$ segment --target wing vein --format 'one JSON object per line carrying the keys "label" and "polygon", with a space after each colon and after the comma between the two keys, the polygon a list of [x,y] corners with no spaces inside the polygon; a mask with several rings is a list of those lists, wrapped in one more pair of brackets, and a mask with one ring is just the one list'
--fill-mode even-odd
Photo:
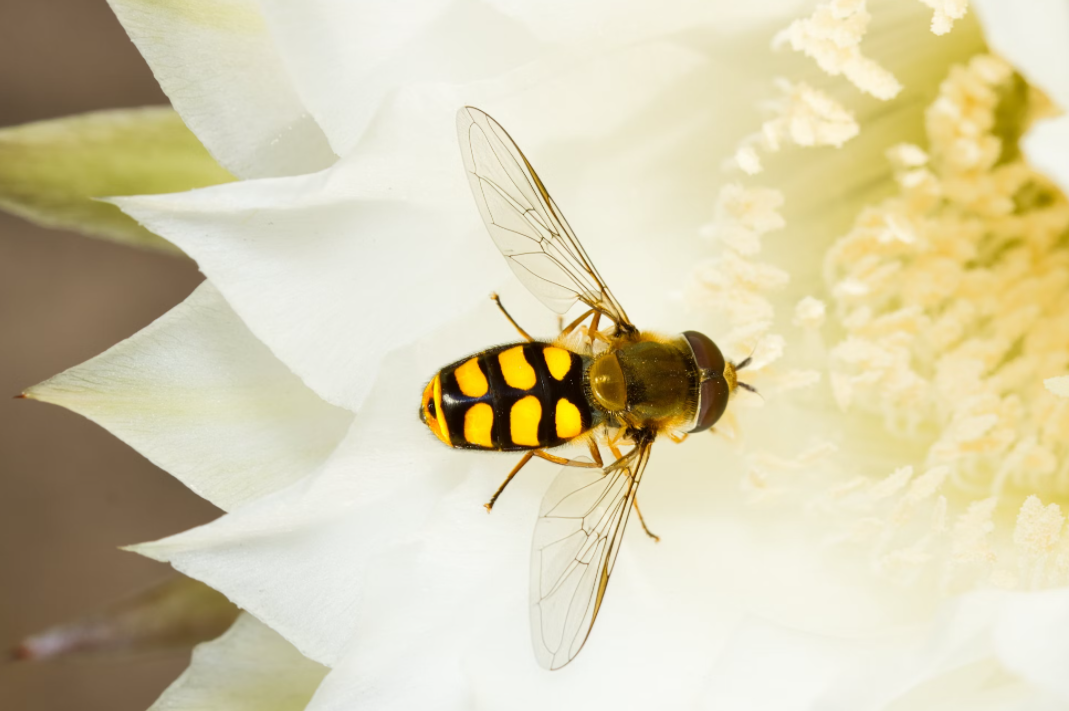
{"label": "wing vein", "polygon": [[[505,130],[487,114],[471,106],[458,111],[458,134],[472,192],[491,237],[522,283],[551,310],[563,314],[580,300],[617,323],[617,329],[634,329],[626,314],[604,282],[532,166]],[[523,250],[533,241],[538,251],[531,252]]]}

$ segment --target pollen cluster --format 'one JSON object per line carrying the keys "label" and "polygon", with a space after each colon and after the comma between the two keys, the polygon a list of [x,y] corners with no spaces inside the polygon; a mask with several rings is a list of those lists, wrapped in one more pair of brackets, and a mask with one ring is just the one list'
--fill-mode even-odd
{"label": "pollen cluster", "polygon": [[784,222],[778,211],[784,199],[778,190],[729,184],[720,189],[714,221],[703,230],[703,235],[718,242],[722,248],[720,255],[697,266],[694,274],[700,289],[703,304],[726,319],[729,330],[717,339],[724,344],[727,353],[737,359],[753,356],[746,372],[761,372],[763,389],[788,389],[812,384],[820,377],[815,371],[781,371],[771,367],[784,353],[784,336],[772,332],[776,309],[769,297],[784,287],[789,279],[787,272],[776,266],[758,260],[763,235],[783,228]]}
{"label": "pollen cluster", "polygon": [[861,41],[868,29],[871,17],[866,8],[866,0],[832,0],[820,4],[810,17],[794,21],[774,39],[773,47],[788,46],[813,58],[821,69],[832,76],[843,76],[862,91],[882,100],[892,99],[903,89],[894,75],[861,51]]}
{"label": "pollen cluster", "polygon": [[1017,150],[1017,139],[1030,122],[1050,110],[1047,102],[998,58],[981,54],[952,70],[925,115],[928,148],[901,144],[888,153],[896,171],[897,195],[861,211],[849,233],[835,243],[825,257],[825,275],[841,340],[831,349],[830,378],[834,397],[843,410],[875,413],[890,434],[921,445],[925,460],[899,470],[882,483],[853,482],[831,496],[867,512],[855,533],[878,541],[876,567],[892,576],[911,575],[935,557],[943,562],[939,572],[942,587],[951,590],[984,582],[1004,587],[1029,588],[1069,581],[1069,538],[1063,532],[1063,506],[1069,503],[1069,400],[1044,386],[1044,380],[1069,371],[1069,202],[1052,183],[1029,167]]}
{"label": "pollen cluster", "polygon": [[931,23],[931,31],[937,35],[942,35],[947,33],[952,29],[954,21],[964,18],[968,8],[968,0],[919,0],[934,11]]}
{"label": "pollen cluster", "polygon": [[744,139],[735,156],[736,163],[746,174],[753,175],[762,171],[762,165],[755,148],[759,147],[770,153],[776,152],[786,145],[807,147],[828,145],[838,147],[857,135],[859,127],[852,113],[826,94],[811,87],[803,82],[793,82],[782,78],[775,82],[781,98],[771,104],[773,117],[763,122],[760,131]]}
{"label": "pollen cluster", "polygon": [[766,295],[785,286],[789,278],[786,272],[770,264],[759,262],[754,258],[761,252],[761,236],[768,232],[781,229],[784,223],[777,210],[782,204],[783,197],[778,191],[759,188],[745,188],[736,183],[722,187],[717,200],[715,220],[703,230],[703,236],[718,241],[723,248],[720,256],[699,265],[694,274],[703,291],[702,300],[726,319],[730,330],[721,339],[728,353],[741,354],[751,351],[759,345],[774,354],[782,351],[782,337],[769,332],[773,324],[774,308]]}

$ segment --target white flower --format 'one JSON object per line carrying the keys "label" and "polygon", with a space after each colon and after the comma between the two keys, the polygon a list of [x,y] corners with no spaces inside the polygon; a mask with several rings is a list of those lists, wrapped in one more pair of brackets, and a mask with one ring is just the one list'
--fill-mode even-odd
{"label": "white flower", "polygon": [[[680,1],[654,4],[382,3],[238,1],[168,6],[113,0],[113,6],[185,120],[219,162],[243,181],[185,193],[116,199],[125,212],[196,259],[209,280],[184,303],[128,342],[27,392],[92,417],[230,513],[211,524],[136,549],[212,585],[330,672],[302,666],[291,675],[294,693],[275,707],[312,709],[391,708],[960,708],[1069,704],[1062,512],[1064,404],[1039,385],[1069,367],[1064,339],[1044,340],[1065,298],[1061,207],[1069,180],[1069,135],[1064,118],[1044,120],[1022,142],[1029,163],[1002,159],[992,133],[1004,88],[1038,86],[1056,107],[1069,107],[1064,6],[980,4],[990,44],[1025,75],[1015,84],[1007,65],[989,56],[962,2],[880,4],[838,0],[813,7]],[[452,113],[465,102],[491,111],[522,144],[634,321],[645,329],[708,332],[740,359],[750,352],[765,401],[740,396],[723,428],[737,443],[705,436],[657,446],[640,497],[661,545],[629,533],[594,633],[577,663],[552,675],[538,668],[529,651],[526,592],[530,527],[554,466],[525,468],[488,517],[481,506],[513,463],[510,457],[450,452],[423,430],[415,410],[423,382],[444,363],[514,336],[485,296],[497,288],[522,325],[548,337],[554,321],[513,282],[476,219],[454,144]],[[162,704],[252,706],[275,670],[292,669],[293,651],[248,617],[206,649]],[[987,317],[957,324],[976,339],[980,366],[939,370],[950,341],[932,342],[931,323],[967,301],[940,301],[976,256],[962,251],[982,233],[997,257],[1035,227],[1046,236],[1036,262],[1059,279],[1021,297],[1011,289],[1030,280],[1032,262],[971,292]],[[262,675],[219,692],[215,664],[245,665],[250,645],[263,648]],[[1021,186],[1034,183],[1042,214],[1012,221]],[[720,169],[728,156],[752,179],[738,185]],[[1001,348],[982,349],[990,331]]]}

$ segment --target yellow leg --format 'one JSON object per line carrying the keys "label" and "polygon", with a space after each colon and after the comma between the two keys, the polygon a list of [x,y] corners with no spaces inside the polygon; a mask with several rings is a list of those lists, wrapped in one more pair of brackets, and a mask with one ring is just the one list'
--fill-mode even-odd
{"label": "yellow leg", "polygon": [[525,340],[530,341],[534,340],[525,330],[521,328],[515,320],[510,315],[501,302],[499,296],[495,293],[491,293],[491,299],[493,300],[504,315],[516,330],[523,336]]}
{"label": "yellow leg", "polygon": [[541,450],[533,450],[530,454],[554,463],[569,466],[585,468],[602,468],[600,464],[593,462],[581,462],[564,458],[549,454]]}
{"label": "yellow leg", "polygon": [[562,338],[568,336],[573,331],[587,318],[596,311],[593,309],[589,309],[566,327],[562,329],[559,335]]}
{"label": "yellow leg", "polygon": [[596,309],[592,308],[585,312],[577,319],[561,330],[558,338],[562,338],[566,337],[575,330],[588,318],[593,317],[591,323],[586,329],[587,338],[592,346],[595,340],[600,340],[606,343],[610,343],[609,339],[598,330],[600,319],[602,312]]}
{"label": "yellow leg", "polygon": [[[622,429],[617,429],[611,439],[607,439],[607,444],[610,448],[618,442],[619,442],[623,435],[624,430]],[[617,457],[620,455],[616,455]]]}
{"label": "yellow leg", "polygon": [[527,452],[515,467],[509,473],[504,481],[494,493],[488,503],[483,505],[489,513],[498,498],[513,478],[530,460],[535,452]]}
{"label": "yellow leg", "polygon": [[596,462],[582,462],[552,455],[540,450],[528,451],[511,471],[489,500],[484,506],[489,513],[499,497],[518,472],[535,456],[557,464],[585,468],[602,468],[603,464],[600,454],[593,443],[591,443],[591,450]]}
{"label": "yellow leg", "polygon": [[[637,497],[633,500],[633,506],[643,528],[646,534],[656,542],[660,542],[660,537],[653,533],[647,526],[638,504]],[[618,461],[624,456],[618,447],[614,443],[610,443],[609,446],[611,451]]]}
{"label": "yellow leg", "polygon": [[535,456],[557,464],[586,468],[602,468],[600,453],[596,457],[597,462],[580,462],[552,455],[540,450],[527,451],[489,500],[484,506],[489,513],[499,497],[518,472]]}
{"label": "yellow leg", "polygon": [[646,534],[656,542],[660,542],[660,537],[650,531],[645,521],[638,504],[637,497],[633,501],[633,507]]}
{"label": "yellow leg", "polygon": [[596,443],[591,439],[588,443],[591,454],[596,464],[599,468],[603,468],[604,466],[603,460],[600,453],[600,450]]}
{"label": "yellow leg", "polygon": [[588,337],[592,345],[595,338],[600,336],[598,329],[600,321],[601,313],[600,311],[596,311],[588,328]]}

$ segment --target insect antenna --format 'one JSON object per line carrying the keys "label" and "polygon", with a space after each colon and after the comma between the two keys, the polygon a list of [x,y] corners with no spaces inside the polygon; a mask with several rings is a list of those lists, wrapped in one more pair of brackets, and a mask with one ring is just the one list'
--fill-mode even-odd
{"label": "insect antenna", "polygon": [[756,344],[751,350],[750,354],[747,357],[737,364],[734,365],[735,370],[741,370],[750,365],[753,359],[753,356],[756,350]]}
{"label": "insect antenna", "polygon": [[752,385],[739,381],[737,384],[737,386],[742,388],[753,393],[758,396],[763,398],[760,392]]}

